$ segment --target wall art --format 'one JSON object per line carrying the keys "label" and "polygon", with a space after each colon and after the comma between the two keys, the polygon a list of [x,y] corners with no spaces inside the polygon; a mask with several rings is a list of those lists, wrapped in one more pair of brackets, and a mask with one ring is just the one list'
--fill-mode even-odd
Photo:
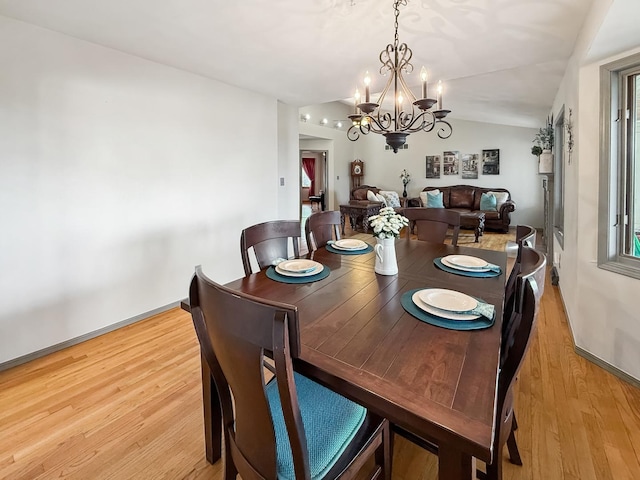
{"label": "wall art", "polygon": [[462,179],[478,179],[478,174],[479,154],[462,154]]}
{"label": "wall art", "polygon": [[498,175],[500,172],[500,160],[499,149],[491,149],[487,150],[482,150],[482,171],[483,175]]}
{"label": "wall art", "polygon": [[441,174],[441,155],[434,155],[432,156],[426,156],[426,178],[440,178]]}
{"label": "wall art", "polygon": [[459,175],[459,151],[444,151],[443,154],[443,175]]}

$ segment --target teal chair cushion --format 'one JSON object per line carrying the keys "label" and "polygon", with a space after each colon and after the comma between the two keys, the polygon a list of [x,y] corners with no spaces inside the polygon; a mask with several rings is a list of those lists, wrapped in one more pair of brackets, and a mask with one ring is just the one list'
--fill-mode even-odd
{"label": "teal chair cushion", "polygon": [[[295,372],[294,377],[302,419],[306,435],[309,458],[311,479],[323,478],[340,457],[363,424],[367,412],[365,408]],[[274,425],[276,441],[278,478],[285,480],[295,480],[295,474],[291,449],[283,415],[276,381],[272,380],[266,387],[266,392]]]}

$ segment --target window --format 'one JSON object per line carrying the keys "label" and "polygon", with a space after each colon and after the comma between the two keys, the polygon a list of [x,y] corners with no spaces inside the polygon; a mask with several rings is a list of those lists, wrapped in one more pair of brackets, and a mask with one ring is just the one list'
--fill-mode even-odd
{"label": "window", "polygon": [[601,145],[599,227],[598,262],[600,267],[640,279],[640,55],[635,55],[609,64],[601,66]]}
{"label": "window", "polygon": [[301,169],[301,186],[304,188],[310,188],[311,184],[311,181],[308,176],[304,170],[305,169]]}

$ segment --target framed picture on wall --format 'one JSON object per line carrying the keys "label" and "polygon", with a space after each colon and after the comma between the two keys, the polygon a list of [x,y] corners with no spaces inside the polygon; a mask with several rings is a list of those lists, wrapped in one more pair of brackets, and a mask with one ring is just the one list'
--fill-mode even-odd
{"label": "framed picture on wall", "polygon": [[487,150],[482,150],[482,171],[483,175],[498,175],[500,172],[500,160],[499,149],[491,149]]}
{"label": "framed picture on wall", "polygon": [[462,179],[478,179],[478,174],[479,154],[462,154]]}
{"label": "framed picture on wall", "polygon": [[441,155],[435,155],[433,156],[426,156],[426,178],[440,178],[441,174]]}
{"label": "framed picture on wall", "polygon": [[459,151],[444,151],[443,154],[443,175],[459,175]]}

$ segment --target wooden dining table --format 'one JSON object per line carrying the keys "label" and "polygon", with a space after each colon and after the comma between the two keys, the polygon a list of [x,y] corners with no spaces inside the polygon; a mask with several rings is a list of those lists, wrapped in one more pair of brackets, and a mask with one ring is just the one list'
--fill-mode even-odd
{"label": "wooden dining table", "polygon": [[[499,453],[493,451],[502,315],[507,257],[504,252],[425,242],[403,237],[395,241],[399,271],[397,275],[385,276],[374,273],[375,253],[348,255],[332,253],[322,248],[308,255],[331,270],[327,278],[314,283],[290,284],[272,280],[262,271],[228,283],[228,287],[256,296],[296,305],[299,311],[301,354],[294,364],[297,371],[374,411],[411,434],[431,441],[437,446],[439,462],[439,479],[475,479],[475,458],[489,462]],[[432,325],[419,320],[403,309],[400,299],[403,293],[416,288],[439,288],[452,289],[479,298],[495,306],[495,323],[489,328],[467,331],[453,330]],[[206,448],[207,460],[213,464],[220,456],[220,416],[216,393],[208,366],[202,361]],[[434,265],[434,259],[452,254],[474,255],[500,266],[503,273],[493,278],[474,278],[446,272]],[[376,241],[371,235],[362,234],[354,236],[374,245]]]}

